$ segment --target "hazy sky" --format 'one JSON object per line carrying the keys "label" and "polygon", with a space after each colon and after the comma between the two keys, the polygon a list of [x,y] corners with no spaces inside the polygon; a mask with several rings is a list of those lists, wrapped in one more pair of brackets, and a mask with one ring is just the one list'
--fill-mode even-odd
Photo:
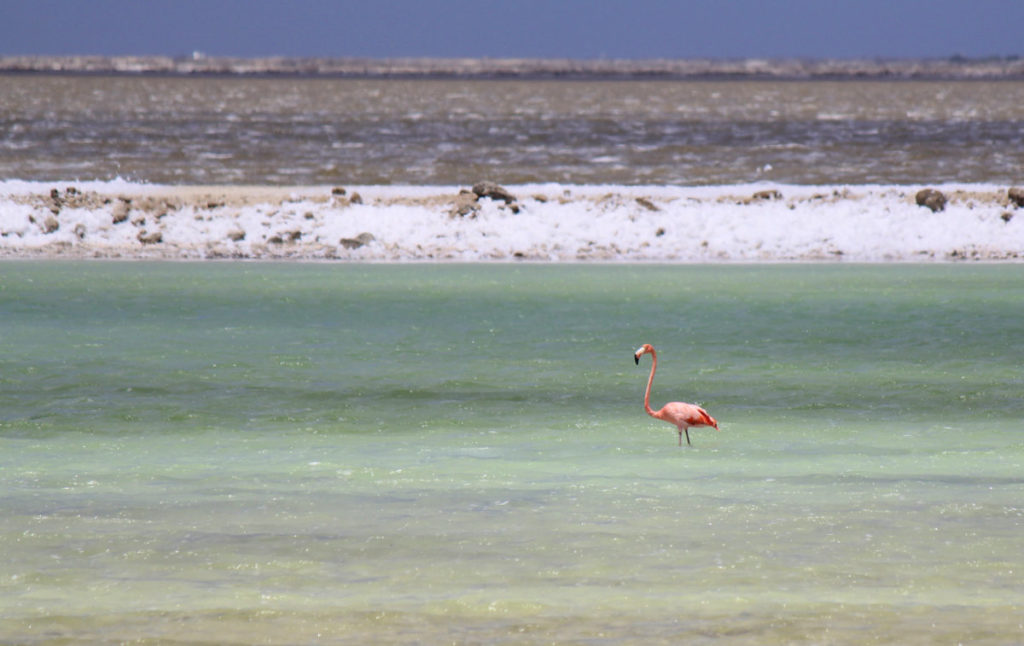
{"label": "hazy sky", "polygon": [[189,54],[194,51],[223,56],[437,57],[691,58],[801,57],[814,58],[943,58],[957,54],[969,57],[1024,55],[1024,0],[0,0],[0,55],[49,54]]}

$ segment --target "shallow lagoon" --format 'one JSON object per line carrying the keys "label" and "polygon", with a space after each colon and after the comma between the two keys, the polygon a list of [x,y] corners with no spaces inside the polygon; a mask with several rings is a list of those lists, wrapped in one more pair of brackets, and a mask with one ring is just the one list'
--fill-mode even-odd
{"label": "shallow lagoon", "polygon": [[[224,643],[601,642],[856,643],[1011,642],[1024,636],[1024,563],[1019,550],[1024,507],[1024,435],[1019,358],[1024,350],[1024,280],[1014,265],[867,266],[405,265],[12,262],[0,264],[0,554],[0,634],[18,643],[93,643],[135,640]],[[641,404],[648,366],[634,367],[631,352],[644,341],[660,349],[652,404],[678,399],[699,402],[720,420],[722,430],[695,429],[692,448],[677,448],[674,428],[645,416]]]}

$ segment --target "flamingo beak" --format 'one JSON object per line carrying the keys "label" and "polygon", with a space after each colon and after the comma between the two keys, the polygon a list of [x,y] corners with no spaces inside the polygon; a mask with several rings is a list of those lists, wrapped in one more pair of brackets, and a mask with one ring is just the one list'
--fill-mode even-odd
{"label": "flamingo beak", "polygon": [[634,359],[636,364],[638,366],[640,357],[645,353],[644,351],[644,347],[639,347],[634,353]]}

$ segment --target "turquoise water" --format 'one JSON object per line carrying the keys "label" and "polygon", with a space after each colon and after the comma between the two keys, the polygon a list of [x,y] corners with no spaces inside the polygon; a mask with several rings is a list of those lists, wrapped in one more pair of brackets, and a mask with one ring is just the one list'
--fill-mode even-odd
{"label": "turquoise water", "polygon": [[[14,643],[634,643],[1010,643],[1024,640],[1024,374],[1024,273],[1011,265],[749,266],[382,265],[5,262],[0,271],[0,637]],[[651,404],[677,399],[699,403],[720,421],[721,431],[694,429],[692,448],[677,448],[674,428],[644,415],[641,401],[650,363],[633,366],[632,351],[646,341],[660,350]]]}

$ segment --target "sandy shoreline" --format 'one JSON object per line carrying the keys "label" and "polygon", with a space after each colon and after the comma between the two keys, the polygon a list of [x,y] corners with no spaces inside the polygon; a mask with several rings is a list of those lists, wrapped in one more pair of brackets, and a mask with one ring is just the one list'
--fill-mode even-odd
{"label": "sandy shoreline", "polygon": [[936,212],[915,202],[918,186],[796,186],[752,185],[711,187],[526,185],[505,187],[507,194],[475,194],[467,187],[372,186],[350,187],[312,186],[160,186],[122,182],[32,182],[0,181],[0,258],[244,259],[333,260],[371,262],[434,261],[597,261],[716,262],[855,261],[859,262],[1018,261],[1024,260],[1024,214],[1007,195],[1007,187],[981,185],[939,186],[948,202]]}

